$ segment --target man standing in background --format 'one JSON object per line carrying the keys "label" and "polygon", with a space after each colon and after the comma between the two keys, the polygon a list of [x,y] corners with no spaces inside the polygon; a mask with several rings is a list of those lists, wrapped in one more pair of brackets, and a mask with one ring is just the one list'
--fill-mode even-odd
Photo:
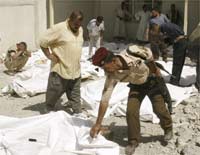
{"label": "man standing in background", "polygon": [[196,60],[197,65],[196,68],[196,79],[195,86],[198,90],[199,93],[200,91],[200,22],[195,29],[194,29],[189,38],[189,39],[191,42],[190,46],[188,48],[189,52],[191,52],[194,56]]}
{"label": "man standing in background", "polygon": [[139,43],[146,43],[148,40],[148,35],[147,28],[151,13],[149,13],[151,12],[147,10],[147,5],[143,5],[143,10],[136,13],[135,16],[136,20],[140,22],[139,24],[137,33],[136,38]]}
{"label": "man standing in background", "polygon": [[179,85],[179,80],[180,82],[181,75],[185,60],[186,55],[187,43],[187,39],[185,35],[184,36],[184,31],[177,25],[173,23],[169,22],[168,23],[164,23],[160,25],[155,24],[151,26],[151,31],[156,35],[164,35],[169,38],[172,43],[173,41],[173,60],[172,75],[170,79],[170,83],[174,85]]}
{"label": "man standing in background", "polygon": [[171,22],[175,24],[180,26],[181,27],[182,27],[182,23],[180,14],[178,10],[175,5],[176,4],[171,4],[169,15],[168,13],[167,15]]}
{"label": "man standing in background", "polygon": [[94,45],[97,49],[101,46],[103,38],[103,33],[105,29],[104,27],[104,23],[103,18],[102,16],[98,16],[96,19],[92,19],[88,24],[87,27],[89,38],[89,56],[90,58],[93,54],[92,51],[93,53],[92,49]]}
{"label": "man standing in background", "polygon": [[80,68],[80,62],[83,40],[83,30],[81,26],[83,19],[83,15],[81,11],[73,11],[70,16],[66,21],[59,23],[55,25],[51,28],[47,30],[45,34],[41,37],[40,44],[42,50],[48,59],[51,60],[51,70],[49,76],[47,89],[46,96],[46,112],[55,110],[55,105],[59,98],[65,93],[66,93],[69,102],[67,103],[72,107],[73,113],[81,113],[80,92],[81,75]]}
{"label": "man standing in background", "polygon": [[[153,54],[153,56],[155,60],[159,59],[159,55],[161,55],[158,53],[161,53],[163,61],[167,62],[167,52],[168,54],[167,46],[164,42],[164,38],[163,37],[158,35],[158,36],[153,33],[150,30],[149,32],[149,40],[151,45],[151,49]],[[155,24],[160,25],[164,23],[166,23],[170,22],[168,18],[163,14],[162,14],[158,8],[153,8],[152,11],[152,18],[150,20],[149,25],[151,28],[151,25]]]}

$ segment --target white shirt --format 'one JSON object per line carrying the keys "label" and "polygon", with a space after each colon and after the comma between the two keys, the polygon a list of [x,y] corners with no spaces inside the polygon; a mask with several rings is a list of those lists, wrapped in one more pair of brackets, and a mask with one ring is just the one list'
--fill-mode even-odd
{"label": "white shirt", "polygon": [[96,19],[92,19],[88,24],[87,27],[89,34],[89,36],[100,36],[100,32],[105,30],[104,25],[104,21],[102,21],[102,22],[98,27],[96,24],[97,20]]}

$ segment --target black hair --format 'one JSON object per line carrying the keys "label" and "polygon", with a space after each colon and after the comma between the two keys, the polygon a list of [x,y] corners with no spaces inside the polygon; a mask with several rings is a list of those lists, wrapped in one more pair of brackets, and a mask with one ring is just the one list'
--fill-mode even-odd
{"label": "black hair", "polygon": [[79,10],[77,11],[73,11],[70,16],[69,19],[72,21],[78,18],[82,21],[83,19],[83,13]]}
{"label": "black hair", "polygon": [[100,24],[103,20],[103,16],[98,16],[97,19],[97,20]]}
{"label": "black hair", "polygon": [[152,11],[157,11],[155,12],[161,13],[161,11],[158,7],[154,7],[153,9],[152,7]]}
{"label": "black hair", "polygon": [[112,61],[115,56],[116,58],[116,55],[112,54],[114,53],[110,51],[103,61],[105,62],[103,63],[108,63]]}
{"label": "black hair", "polygon": [[27,46],[26,42],[21,42],[18,44],[23,44],[26,50],[27,50]]}

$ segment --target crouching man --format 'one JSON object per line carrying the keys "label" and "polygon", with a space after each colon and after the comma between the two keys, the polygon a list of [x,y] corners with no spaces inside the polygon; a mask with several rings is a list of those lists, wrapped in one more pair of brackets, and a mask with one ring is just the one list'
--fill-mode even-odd
{"label": "crouching man", "polygon": [[93,65],[99,66],[103,68],[107,75],[100,103],[98,115],[96,122],[90,131],[91,137],[96,137],[101,128],[101,125],[108,106],[109,100],[114,88],[118,82],[129,82],[130,91],[128,96],[127,111],[126,117],[128,126],[128,145],[126,148],[126,155],[132,155],[135,151],[135,149],[138,145],[140,141],[140,121],[139,116],[140,112],[140,108],[142,101],[146,95],[149,97],[152,103],[154,113],[157,115],[160,120],[161,127],[164,131],[164,140],[167,141],[173,138],[172,119],[168,110],[165,104],[164,98],[159,86],[158,79],[162,78],[159,69],[155,65],[153,60],[151,51],[147,48],[142,47],[134,45],[135,46],[130,46],[127,50],[123,51],[119,54],[115,55],[110,51],[102,47],[98,49],[92,59]]}
{"label": "crouching man", "polygon": [[25,42],[21,42],[9,48],[5,59],[4,62],[5,67],[9,70],[8,71],[9,74],[13,74],[21,70],[25,65],[29,58],[30,56],[31,58],[31,54],[27,49],[27,44]]}

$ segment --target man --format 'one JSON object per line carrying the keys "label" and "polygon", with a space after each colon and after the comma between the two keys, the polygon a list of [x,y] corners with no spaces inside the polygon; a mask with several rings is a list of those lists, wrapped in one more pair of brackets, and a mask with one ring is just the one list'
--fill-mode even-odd
{"label": "man", "polygon": [[104,27],[104,23],[103,18],[102,16],[98,16],[96,19],[92,19],[88,24],[87,27],[89,38],[89,57],[93,56],[92,55],[92,49],[94,45],[97,49],[100,47],[100,46],[102,42],[103,38],[103,33],[105,29]]}
{"label": "man", "polygon": [[174,85],[179,85],[179,80],[180,82],[181,75],[185,60],[186,55],[187,43],[187,39],[185,35],[184,36],[184,32],[178,25],[168,22],[170,23],[164,23],[160,25],[161,26],[155,24],[155,25],[152,26],[152,32],[154,32],[156,34],[164,35],[168,37],[173,43],[173,60],[172,75],[170,79],[170,83]]}
{"label": "man", "polygon": [[193,56],[194,54],[195,59],[197,63],[196,70],[196,79],[195,86],[197,89],[199,93],[200,91],[200,22],[195,29],[194,29],[189,38],[190,42],[191,42],[188,49],[190,53],[191,52]]}
{"label": "man", "polygon": [[132,16],[128,10],[128,6],[126,1],[122,1],[120,7],[115,10],[115,17],[116,15],[115,19],[114,32],[113,31],[114,35],[114,40],[119,41],[125,41],[127,38],[127,33],[126,22],[131,20]]}
{"label": "man", "polygon": [[82,48],[83,40],[83,30],[81,26],[83,19],[83,15],[81,11],[73,11],[70,16],[66,21],[59,23],[55,25],[51,28],[47,30],[45,34],[41,37],[40,44],[42,50],[48,59],[51,60],[51,69],[48,81],[48,85],[46,95],[46,111],[50,111],[54,110],[55,105],[57,101],[62,95],[64,93],[66,93],[68,100],[68,104],[72,107],[73,113],[81,113],[80,92],[81,75],[80,72],[80,60]]}
{"label": "man", "polygon": [[8,70],[8,74],[12,75],[13,74],[21,70],[25,65],[31,55],[31,54],[27,49],[27,44],[25,42],[21,42],[9,48],[5,59],[4,62],[4,64]]}
{"label": "man", "polygon": [[177,9],[175,4],[171,4],[170,9],[169,15],[168,13],[167,15],[172,23],[176,24],[177,25],[181,26],[182,22],[181,21],[180,13],[179,13],[178,9]]}
{"label": "man", "polygon": [[152,24],[156,24],[161,25],[161,24],[170,22],[170,21],[167,17],[166,15],[162,14],[160,10],[158,9],[160,8],[155,7],[154,9],[153,7],[151,14],[152,12],[152,18],[150,20],[150,26]]}
{"label": "man", "polygon": [[135,16],[136,20],[139,21],[140,21],[138,28],[138,29],[137,33],[136,38],[139,43],[147,43],[148,39],[148,37],[147,28],[150,17],[150,11],[147,10],[147,5],[144,4],[142,8],[143,8],[143,10],[136,13]]}
{"label": "man", "polygon": [[[159,55],[160,55],[159,53],[163,54],[162,55],[162,57],[163,61],[167,62],[167,52],[168,54],[167,46],[164,42],[164,38],[160,37],[162,36],[157,36],[150,31],[149,32],[149,38],[151,46],[151,51],[152,49],[153,55],[155,60],[159,59]],[[162,14],[158,8],[153,8],[152,11],[152,17],[149,22],[149,27],[154,24],[161,25],[161,24],[170,22],[168,18],[163,14]]]}
{"label": "man", "polygon": [[158,82],[162,77],[161,77],[159,69],[156,67],[153,60],[151,51],[147,48],[140,46],[133,45],[135,46],[131,46],[126,50],[117,55],[113,55],[113,53],[102,47],[98,49],[92,59],[94,65],[102,67],[107,74],[101,99],[99,109],[98,116],[95,125],[91,128],[90,133],[91,137],[95,137],[100,130],[104,115],[106,112],[110,98],[114,88],[118,82],[129,82],[130,91],[128,96],[127,111],[126,115],[128,127],[128,145],[126,148],[126,154],[131,155],[134,153],[135,149],[139,144],[140,138],[140,127],[139,112],[140,106],[142,101],[146,95],[149,97],[152,102],[153,109],[156,114],[160,120],[160,124],[164,132],[164,140],[168,141],[173,138],[172,123],[172,119],[166,107],[163,96],[160,89]]}

